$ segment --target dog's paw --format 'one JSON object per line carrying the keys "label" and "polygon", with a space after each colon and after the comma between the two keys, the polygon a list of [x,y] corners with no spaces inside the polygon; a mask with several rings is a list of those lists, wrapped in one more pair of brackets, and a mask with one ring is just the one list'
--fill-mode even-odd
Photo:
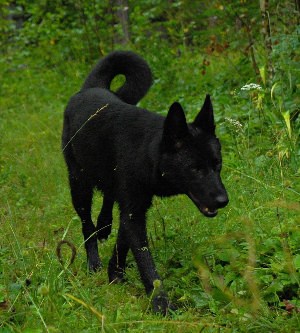
{"label": "dog's paw", "polygon": [[122,283],[126,282],[125,273],[125,271],[123,269],[119,268],[113,268],[115,269],[109,268],[108,272],[109,280],[110,284],[121,283]]}
{"label": "dog's paw", "polygon": [[161,293],[159,294],[153,298],[152,303],[152,308],[155,313],[161,314],[165,316],[169,313],[169,310],[173,310],[172,311],[176,310],[176,307],[170,303],[166,294],[165,293]]}
{"label": "dog's paw", "polygon": [[99,258],[92,258],[94,259],[89,259],[88,262],[88,267],[90,273],[91,271],[91,273],[99,271],[102,267],[102,264]]}

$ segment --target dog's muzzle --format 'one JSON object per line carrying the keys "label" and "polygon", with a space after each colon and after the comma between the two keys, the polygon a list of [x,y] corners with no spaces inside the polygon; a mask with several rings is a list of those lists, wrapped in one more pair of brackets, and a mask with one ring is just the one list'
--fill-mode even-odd
{"label": "dog's muzzle", "polygon": [[214,201],[214,207],[210,207],[201,202],[193,193],[189,192],[188,195],[189,197],[194,203],[203,215],[207,217],[214,217],[217,215],[218,211],[219,208],[223,208],[228,204],[229,200],[227,194],[223,194],[216,197]]}

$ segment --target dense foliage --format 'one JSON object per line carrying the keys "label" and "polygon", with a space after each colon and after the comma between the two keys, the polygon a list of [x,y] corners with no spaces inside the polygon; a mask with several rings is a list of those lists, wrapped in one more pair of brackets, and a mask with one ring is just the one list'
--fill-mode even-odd
{"label": "dense foliage", "polygon": [[[299,229],[300,197],[299,135],[300,131],[300,30],[299,1],[247,0],[222,1],[136,0],[42,0],[0,0],[0,72],[0,224],[1,228],[0,259],[0,332],[138,332],[295,332],[299,329],[300,233]],[[212,221],[202,218],[187,198],[155,199],[149,215],[149,235],[153,254],[171,297],[179,309],[165,319],[159,318],[149,312],[149,301],[144,295],[133,260],[129,259],[128,282],[123,285],[108,286],[105,268],[98,275],[87,275],[79,221],[71,206],[66,172],[60,148],[62,113],[68,98],[79,89],[92,64],[113,49],[131,49],[145,57],[153,70],[155,79],[153,87],[141,105],[164,114],[173,100],[181,101],[187,116],[190,121],[200,108],[205,92],[212,95],[215,109],[218,134],[222,142],[224,159],[223,178],[230,196],[230,205]],[[70,240],[77,247],[78,255],[73,265],[62,269],[54,251],[60,239]],[[119,213],[115,207],[113,234],[100,250],[106,268],[116,236]],[[102,201],[100,194],[95,203],[99,207]],[[69,257],[67,248],[63,257]]]}

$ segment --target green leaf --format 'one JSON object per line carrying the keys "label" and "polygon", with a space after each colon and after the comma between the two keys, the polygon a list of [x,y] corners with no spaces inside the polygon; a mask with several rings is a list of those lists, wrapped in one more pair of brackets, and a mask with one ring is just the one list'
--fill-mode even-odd
{"label": "green leaf", "polygon": [[262,67],[260,67],[259,70],[262,81],[265,86],[266,84],[266,70],[264,66]]}
{"label": "green leaf", "polygon": [[300,254],[299,254],[295,256],[293,260],[294,264],[296,269],[300,270]]}
{"label": "green leaf", "polygon": [[286,112],[282,112],[282,115],[284,119],[288,132],[289,138],[291,138],[292,134],[290,119],[290,114],[287,110]]}

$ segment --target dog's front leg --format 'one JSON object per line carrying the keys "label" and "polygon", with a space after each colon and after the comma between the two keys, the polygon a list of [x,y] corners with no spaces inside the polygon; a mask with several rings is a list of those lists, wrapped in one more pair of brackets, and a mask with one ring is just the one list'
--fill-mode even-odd
{"label": "dog's front leg", "polygon": [[124,281],[124,277],[126,264],[126,259],[129,249],[129,243],[126,236],[126,231],[124,228],[122,223],[120,223],[119,231],[118,232],[118,236],[116,244],[114,248],[113,254],[109,262],[108,270],[108,274],[110,283],[122,282]]}
{"label": "dog's front leg", "polygon": [[149,249],[146,228],[145,211],[134,210],[136,211],[127,212],[121,211],[121,224],[120,229],[123,230],[123,237],[125,237],[132,251],[138,266],[142,281],[145,287],[146,292],[152,299],[153,311],[166,314],[169,304],[167,296],[163,289],[162,283],[155,267],[155,265]]}

